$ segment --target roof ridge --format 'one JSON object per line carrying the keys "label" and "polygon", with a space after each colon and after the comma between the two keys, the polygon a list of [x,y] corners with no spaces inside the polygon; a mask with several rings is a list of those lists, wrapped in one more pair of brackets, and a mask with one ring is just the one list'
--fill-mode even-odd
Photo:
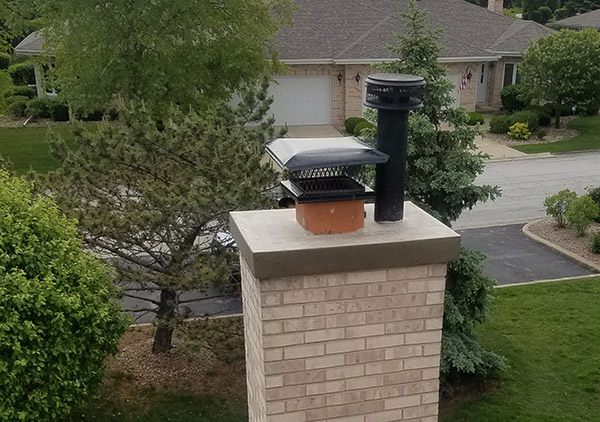
{"label": "roof ridge", "polygon": [[456,38],[446,34],[442,31],[441,33],[443,37],[445,37],[464,45],[467,45],[483,52],[488,53],[492,50],[490,50],[484,49],[475,45],[462,40]]}
{"label": "roof ridge", "polygon": [[496,40],[490,47],[490,51],[494,51],[493,49],[499,45],[500,45],[529,27],[538,27],[543,30],[549,34],[555,32],[554,30],[546,26],[530,20],[515,20]]}
{"label": "roof ridge", "polygon": [[501,44],[511,37],[515,35],[523,29],[525,28],[526,24],[524,21],[515,19],[503,33],[498,37],[496,39],[489,47],[490,50],[493,50],[494,47]]}
{"label": "roof ridge", "polygon": [[[393,16],[391,15],[385,18],[371,28],[353,42],[333,57],[340,57],[357,46],[370,36],[373,32],[386,24],[391,20]],[[356,2],[359,3],[361,2]]]}

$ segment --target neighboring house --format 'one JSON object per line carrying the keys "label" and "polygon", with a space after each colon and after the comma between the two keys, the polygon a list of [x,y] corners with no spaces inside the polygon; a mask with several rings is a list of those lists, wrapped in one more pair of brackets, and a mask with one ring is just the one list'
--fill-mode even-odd
{"label": "neighboring house", "polygon": [[556,29],[571,29],[578,30],[588,28],[595,29],[600,31],[600,9],[596,10],[574,16],[548,24],[552,27]]}
{"label": "neighboring house", "polygon": [[[35,56],[40,55],[43,51],[44,40],[40,33],[34,32],[27,36],[24,40],[19,43],[15,49],[15,51],[18,55],[29,56]],[[34,68],[37,91],[38,96],[52,96],[56,95],[54,91],[47,91],[44,86],[44,75],[45,73],[43,68],[39,63],[34,63]]]}
{"label": "neighboring house", "polygon": [[[407,0],[294,0],[297,7],[293,26],[281,29],[276,39],[280,58],[291,69],[286,75],[277,77],[277,83],[270,88],[275,101],[271,109],[279,124],[298,125],[317,125],[330,124],[342,129],[346,118],[362,115],[365,90],[365,78],[371,73],[378,72],[371,65],[378,62],[395,60],[385,46],[396,43],[395,34],[403,31],[402,18],[397,14],[406,8]],[[442,41],[444,49],[439,60],[448,66],[448,76],[455,84],[454,97],[457,104],[472,110],[478,108],[498,108],[500,104],[500,92],[503,87],[518,82],[517,64],[532,41],[555,31],[532,21],[517,20],[502,15],[502,0],[489,0],[489,10],[461,0],[418,0],[418,6],[429,10],[428,23],[432,28],[443,28]],[[41,54],[39,35],[32,34],[16,47],[17,54]],[[465,88],[458,90],[463,77],[470,76]]]}

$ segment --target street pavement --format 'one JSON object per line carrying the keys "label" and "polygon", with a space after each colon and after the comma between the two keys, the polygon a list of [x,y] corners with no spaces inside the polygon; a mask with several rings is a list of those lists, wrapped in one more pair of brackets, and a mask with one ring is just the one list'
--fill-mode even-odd
{"label": "street pavement", "polygon": [[[465,212],[452,228],[461,232],[463,245],[485,252],[489,256],[485,264],[486,272],[501,284],[507,284],[539,280],[581,276],[593,273],[588,269],[529,239],[521,233],[522,223],[544,217],[545,211],[543,204],[544,198],[563,189],[570,189],[582,194],[588,185],[600,186],[600,152],[590,152],[547,157],[497,161],[489,161],[484,174],[477,179],[478,184],[499,185],[504,193],[495,201],[477,205],[473,210]],[[190,292],[184,295],[184,300],[195,300],[187,304],[190,309],[190,316],[221,315],[242,313],[241,301],[235,296],[221,296],[216,290],[204,293]],[[148,303],[126,297],[124,305],[128,308],[146,308]],[[138,312],[134,314],[138,323],[152,321],[154,314]],[[158,299],[158,291],[152,292],[135,292],[141,296]],[[295,136],[308,136],[299,131]]]}
{"label": "street pavement", "polygon": [[494,201],[479,204],[470,211],[465,211],[459,220],[453,225],[453,229],[460,229],[495,226],[526,222],[545,217],[545,210],[543,203],[545,197],[552,195],[563,189],[571,189],[582,195],[588,185],[600,186],[600,152],[564,154],[544,158],[488,162],[484,173],[477,180],[478,184],[500,185],[502,192],[502,196]]}
{"label": "street pavement", "polygon": [[523,224],[510,225],[458,231],[462,239],[462,245],[485,253],[488,257],[485,263],[485,270],[488,275],[497,280],[499,284],[509,284],[533,281],[590,275],[595,273],[585,267],[530,239],[522,233]]}

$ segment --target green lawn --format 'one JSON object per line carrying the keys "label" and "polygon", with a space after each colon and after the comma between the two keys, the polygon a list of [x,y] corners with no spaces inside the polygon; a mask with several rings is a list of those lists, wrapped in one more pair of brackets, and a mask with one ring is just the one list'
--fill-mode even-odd
{"label": "green lawn", "polygon": [[[44,127],[9,128],[0,127],[0,156],[9,160],[13,165],[13,170],[18,174],[25,174],[30,168],[41,173],[45,173],[56,168],[59,164],[50,155],[46,136],[49,129]],[[58,133],[68,142],[73,142],[73,136],[71,132],[71,126],[58,126],[51,128],[52,131]]]}
{"label": "green lawn", "polygon": [[552,143],[538,144],[529,144],[512,147],[518,150],[527,153],[537,153],[550,152],[552,153],[600,149],[600,117],[588,117],[574,120],[569,124],[569,128],[575,129],[579,131],[580,135],[569,140]]}
{"label": "green lawn", "polygon": [[500,374],[498,389],[484,398],[459,406],[441,422],[555,422],[600,421],[600,278],[498,289],[490,320],[481,330],[481,339],[486,346],[506,357],[510,367]]}

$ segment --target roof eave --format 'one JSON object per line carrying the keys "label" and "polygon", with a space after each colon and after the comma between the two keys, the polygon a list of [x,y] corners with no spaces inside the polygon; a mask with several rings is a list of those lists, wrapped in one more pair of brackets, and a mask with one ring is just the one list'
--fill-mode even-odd
{"label": "roof eave", "polygon": [[[322,64],[345,65],[361,65],[395,61],[395,58],[379,58],[357,59],[337,59],[332,58],[328,59],[280,59],[285,65],[309,65]],[[442,63],[480,62],[497,61],[501,59],[501,55],[492,55],[488,56],[476,56],[454,57],[442,57],[438,59]]]}
{"label": "roof eave", "polygon": [[15,53],[18,55],[25,55],[30,56],[41,55],[45,53],[41,50],[37,50],[21,49],[15,48]]}

